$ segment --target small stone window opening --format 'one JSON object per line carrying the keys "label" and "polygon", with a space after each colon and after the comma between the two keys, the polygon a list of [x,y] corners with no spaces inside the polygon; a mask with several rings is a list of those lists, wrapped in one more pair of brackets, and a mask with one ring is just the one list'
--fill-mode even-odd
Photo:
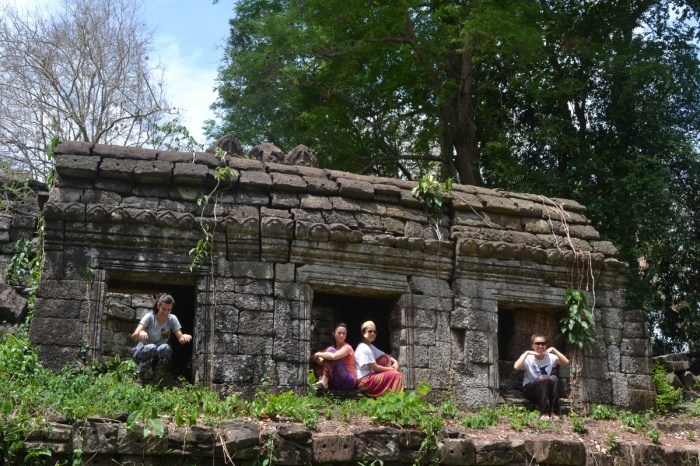
{"label": "small stone window opening", "polygon": [[[172,295],[175,301],[173,312],[177,317],[182,327],[183,332],[194,336],[195,307],[196,303],[194,287],[179,285],[163,285],[155,283],[134,282],[122,280],[109,280],[107,286],[107,291],[105,295],[105,306],[106,310],[103,322],[102,353],[106,359],[118,355],[123,359],[131,359],[131,349],[135,344],[131,339],[131,334],[144,314],[151,311],[154,301],[154,296],[160,293],[168,293]],[[193,382],[192,365],[193,343],[181,345],[171,336],[170,344],[173,349],[172,371],[175,378],[183,377],[189,381]]]}
{"label": "small stone window opening", "polygon": [[[560,339],[559,330],[559,320],[562,314],[557,310],[522,307],[511,307],[499,306],[498,317],[498,347],[499,393],[506,401],[522,399],[522,371],[516,371],[513,367],[514,363],[523,352],[531,348],[531,336],[536,333],[541,333],[549,339],[548,346],[554,346],[566,355],[570,356],[566,347]],[[568,396],[568,371],[557,368],[554,373],[560,377],[562,385],[562,397]]]}
{"label": "small stone window opening", "polygon": [[335,323],[342,322],[348,324],[348,335],[346,341],[355,349],[362,339],[360,328],[363,322],[370,320],[376,323],[378,334],[374,346],[387,353],[393,354],[399,350],[391,347],[391,312],[394,306],[395,300],[352,296],[325,294],[315,294],[311,309],[311,333],[310,344],[311,354],[320,351],[333,344],[332,328]]}

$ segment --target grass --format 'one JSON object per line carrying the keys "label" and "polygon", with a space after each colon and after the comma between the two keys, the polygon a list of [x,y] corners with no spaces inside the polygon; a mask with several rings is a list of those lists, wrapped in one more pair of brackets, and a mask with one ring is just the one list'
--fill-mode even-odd
{"label": "grass", "polygon": [[[414,390],[399,394],[390,393],[378,399],[341,400],[313,395],[298,395],[292,392],[274,393],[265,384],[251,400],[232,395],[223,397],[216,392],[180,381],[180,386],[160,388],[152,385],[142,386],[135,381],[135,365],[131,360],[123,361],[117,358],[102,366],[91,366],[54,372],[46,369],[40,363],[37,350],[30,345],[26,338],[7,335],[0,343],[0,456],[8,465],[43,454],[39,451],[25,451],[24,441],[31,433],[46,428],[49,419],[65,419],[70,423],[93,416],[126,419],[128,427],[141,432],[143,436],[164,436],[164,418],[180,426],[204,425],[216,427],[222,420],[240,418],[299,422],[313,430],[317,428],[320,420],[331,419],[351,424],[360,415],[377,424],[416,428],[426,434],[421,453],[426,460],[433,458],[447,420],[451,420],[468,429],[487,429],[501,424],[517,431],[530,429],[539,431],[562,427],[540,419],[539,413],[513,406],[486,407],[466,412],[460,411],[450,400],[435,406],[426,400],[431,387],[423,382]],[[660,433],[650,425],[654,413],[637,414],[603,405],[593,405],[590,418],[594,420],[617,420],[621,429],[640,433],[657,443]],[[574,432],[586,433],[585,418],[573,412],[565,420]],[[688,416],[700,416],[700,398],[689,411]],[[615,444],[617,438],[611,438],[608,443]]]}

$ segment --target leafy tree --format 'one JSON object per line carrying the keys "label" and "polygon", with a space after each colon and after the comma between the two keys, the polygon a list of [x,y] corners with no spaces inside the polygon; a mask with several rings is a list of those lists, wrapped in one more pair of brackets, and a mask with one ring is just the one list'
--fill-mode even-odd
{"label": "leafy tree", "polygon": [[232,132],[251,145],[266,139],[283,147],[303,142],[316,150],[323,165],[356,172],[412,178],[437,169],[461,182],[574,198],[588,206],[589,215],[603,236],[618,245],[621,259],[630,263],[628,306],[647,310],[666,337],[700,343],[698,291],[698,206],[700,99],[697,2],[678,0],[604,0],[593,2],[562,0],[508,0],[360,2],[329,0],[244,0],[236,4],[229,42],[220,72],[219,99],[214,107],[223,122],[208,126],[212,137]]}
{"label": "leafy tree", "polygon": [[285,146],[295,145],[299,140],[314,148],[324,164],[352,171],[413,177],[438,161],[446,173],[464,183],[481,184],[480,140],[476,122],[481,100],[494,76],[503,75],[517,63],[531,61],[538,43],[535,2],[483,0],[459,4],[450,1],[344,2],[336,0],[282,1],[245,0],[237,3],[226,55],[220,72],[219,101],[214,105],[224,124],[208,128],[211,136],[232,132],[251,144],[266,140]]}
{"label": "leafy tree", "polygon": [[158,70],[148,62],[148,49],[151,43],[151,33],[142,22],[140,2],[133,0],[63,0],[60,12],[47,16],[37,11],[21,10],[8,5],[0,7],[0,153],[7,160],[12,160],[13,170],[24,170],[33,178],[45,178],[53,164],[44,151],[54,138],[89,142],[139,146],[149,143],[158,134],[168,111]]}

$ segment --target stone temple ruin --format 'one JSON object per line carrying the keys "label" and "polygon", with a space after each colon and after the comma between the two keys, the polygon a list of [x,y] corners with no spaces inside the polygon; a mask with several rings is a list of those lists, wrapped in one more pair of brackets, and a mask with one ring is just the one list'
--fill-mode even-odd
{"label": "stone temple ruin", "polygon": [[[330,343],[329,327],[338,320],[349,324],[349,343],[358,343],[360,322],[372,318],[379,327],[377,346],[398,357],[409,389],[427,380],[435,397],[450,397],[463,406],[492,405],[509,397],[519,386],[511,364],[529,344],[529,335],[538,330],[556,336],[566,287],[582,277],[589,283],[589,302],[595,301],[596,342],[581,358],[581,383],[576,385],[578,400],[641,410],[653,404],[649,337],[642,311],[624,310],[626,265],[617,260],[613,244],[602,240],[585,215],[585,208],[574,201],[459,185],[447,197],[440,235],[430,226],[424,203],[410,194],[415,182],[358,175],[317,167],[313,155],[302,147],[285,155],[269,145],[258,147],[257,160],[240,157],[220,158],[211,153],[166,152],[82,143],[61,143],[56,150],[57,182],[43,208],[45,223],[45,265],[30,333],[48,367],[116,356],[128,357],[132,343],[129,335],[157,292],[169,291],[177,299],[174,312],[194,339],[191,345],[177,346],[176,364],[181,376],[224,392],[251,393],[265,381],[273,387],[303,392],[307,389],[310,353]],[[212,234],[207,256],[193,268],[190,252],[205,237],[204,228]],[[226,165],[236,170],[235,180],[217,183],[215,169]],[[567,382],[569,374],[564,367],[559,375]],[[572,350],[559,341],[556,345],[565,352]]]}

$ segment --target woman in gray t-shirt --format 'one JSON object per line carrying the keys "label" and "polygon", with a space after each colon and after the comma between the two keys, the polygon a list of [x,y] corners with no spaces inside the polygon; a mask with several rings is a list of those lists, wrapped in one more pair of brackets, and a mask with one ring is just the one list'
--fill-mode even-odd
{"label": "woman in gray t-shirt", "polygon": [[137,345],[132,350],[132,355],[135,361],[139,363],[138,372],[139,380],[150,380],[153,376],[153,370],[161,372],[169,366],[173,351],[168,343],[170,336],[174,334],[178,342],[183,345],[192,341],[191,335],[182,333],[180,322],[172,312],[174,300],[170,294],[161,294],[156,300],[153,311],[144,315],[131,336],[132,340],[137,341]]}

